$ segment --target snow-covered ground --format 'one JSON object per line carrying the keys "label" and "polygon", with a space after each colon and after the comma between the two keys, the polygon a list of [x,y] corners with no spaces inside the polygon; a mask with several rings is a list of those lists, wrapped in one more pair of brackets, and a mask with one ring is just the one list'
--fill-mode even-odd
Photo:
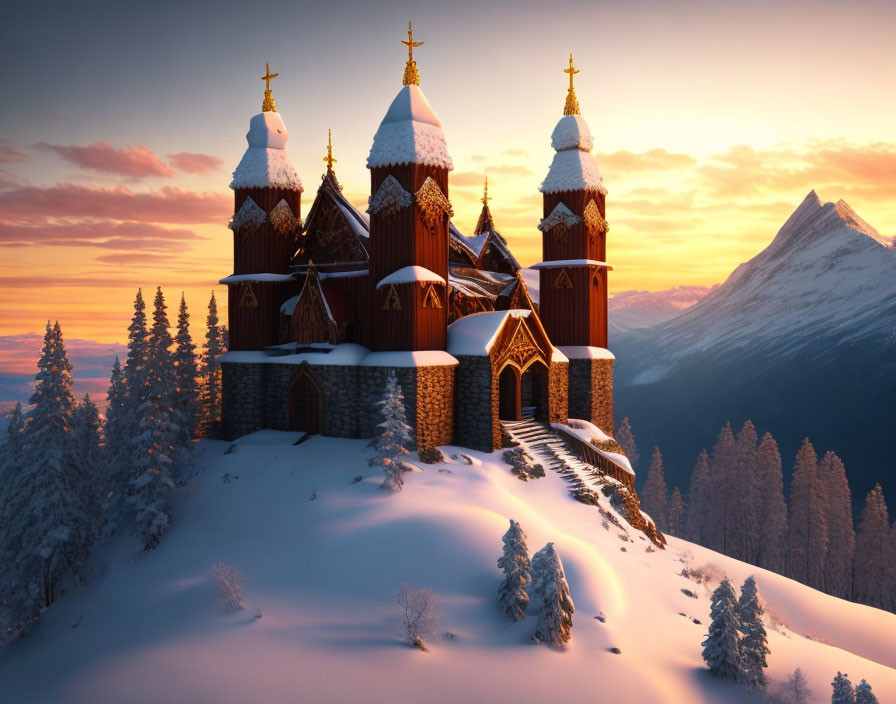
{"label": "snow-covered ground", "polygon": [[[880,701],[896,701],[896,616],[840,600],[671,537],[667,551],[648,551],[649,544],[638,532],[602,524],[600,511],[572,500],[565,480],[556,474],[521,483],[495,455],[444,447],[448,461],[408,475],[405,490],[393,496],[377,489],[382,476],[367,466],[366,442],[315,437],[296,447],[297,434],[265,431],[238,440],[236,451],[225,455],[229,443],[205,441],[199,447],[201,474],[179,497],[175,524],[156,550],[143,554],[128,535],[112,539],[97,552],[96,567],[102,574],[91,586],[73,590],[49,609],[29,637],[0,653],[3,702],[131,703],[150,702],[515,702],[754,702],[736,686],[710,677],[702,665],[700,644],[708,622],[708,587],[678,575],[685,564],[730,577],[737,587],[752,572],[778,626],[770,630],[770,676],[781,679],[798,665],[808,672],[817,702],[830,701],[830,682],[838,669],[871,682]],[[510,517],[522,523],[532,552],[553,540],[563,561],[576,607],[570,651],[562,653],[529,642],[535,618],[512,624],[500,615],[495,600],[500,574],[495,564]],[[427,655],[402,644],[394,595],[404,579],[434,588],[439,597],[441,623]],[[231,562],[244,573],[246,611],[224,613],[206,571],[217,561]],[[450,456],[460,451],[473,459],[471,465]]]}

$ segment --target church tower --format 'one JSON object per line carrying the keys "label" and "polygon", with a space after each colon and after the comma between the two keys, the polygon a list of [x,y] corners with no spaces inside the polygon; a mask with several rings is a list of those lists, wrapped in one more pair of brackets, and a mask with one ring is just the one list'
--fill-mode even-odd
{"label": "church tower", "polygon": [[229,349],[234,350],[261,349],[279,342],[279,309],[282,301],[297,293],[297,282],[288,271],[301,230],[300,215],[302,184],[285,150],[288,132],[276,106],[269,82],[279,74],[271,73],[266,63],[266,73],[262,78],[266,83],[262,112],[252,117],[247,137],[248,147],[235,171],[230,186],[234,192],[234,215],[229,225],[234,237],[234,273],[220,282],[228,285]]}
{"label": "church tower", "polygon": [[371,174],[369,265],[371,320],[370,347],[375,350],[444,350],[447,338],[449,221],[453,213],[448,197],[448,173],[453,168],[440,122],[419,87],[420,79],[412,51],[424,42],[415,42],[409,22],[407,41],[402,41],[409,49],[403,80],[403,87],[393,101],[375,135],[367,164]]}
{"label": "church tower", "polygon": [[536,265],[540,272],[540,317],[551,340],[570,360],[570,417],[589,420],[609,434],[613,432],[612,377],[613,356],[607,349],[607,275],[610,268],[606,262],[606,238],[608,227],[605,217],[605,190],[600,172],[591,154],[594,142],[588,126],[581,115],[574,87],[575,67],[570,53],[569,67],[563,71],[569,75],[569,86],[563,115],[552,133],[552,146],[556,150],[547,176],[539,189],[543,195],[543,218],[538,226],[543,234],[543,261]]}

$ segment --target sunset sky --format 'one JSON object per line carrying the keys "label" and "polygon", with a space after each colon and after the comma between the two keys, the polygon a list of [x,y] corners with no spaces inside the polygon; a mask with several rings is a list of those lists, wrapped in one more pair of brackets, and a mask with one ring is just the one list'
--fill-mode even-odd
{"label": "sunset sky", "polygon": [[124,341],[135,289],[160,284],[172,300],[184,290],[198,325],[210,292],[231,269],[230,174],[243,152],[249,117],[260,111],[265,61],[280,75],[271,86],[290,133],[288,151],[305,184],[304,215],[314,196],[323,168],[327,129],[332,127],[337,174],[354,203],[364,209],[370,181],[364,163],[376,128],[402,82],[406,20],[413,19],[422,88],[441,119],[455,164],[449,187],[459,229],[470,234],[477,217],[483,177],[487,174],[495,222],[525,266],[540,259],[541,197],[537,190],[551,160],[550,134],[562,110],[568,79],[562,72],[570,50],[579,69],[576,94],[597,142],[594,152],[609,191],[607,206],[612,291],[716,283],[762,248],[812,187],[826,200],[844,199],[884,235],[896,235],[896,2],[681,2],[637,0],[626,2],[302,2],[19,3],[5,10],[0,36],[0,77],[0,337],[41,331],[46,318],[59,319],[68,338],[110,343]]}

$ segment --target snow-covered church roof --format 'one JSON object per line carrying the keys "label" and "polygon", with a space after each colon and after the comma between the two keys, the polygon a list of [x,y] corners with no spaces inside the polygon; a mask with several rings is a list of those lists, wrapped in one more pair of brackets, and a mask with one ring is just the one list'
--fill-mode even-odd
{"label": "snow-covered church roof", "polygon": [[286,151],[285,147],[289,134],[279,113],[274,111],[265,111],[250,118],[250,127],[247,137],[248,147],[234,173],[230,188],[254,188],[277,187],[303,191],[302,183]]}
{"label": "snow-covered church roof", "polygon": [[415,163],[453,169],[453,163],[448,151],[441,123],[418,85],[404,85],[391,104],[375,135],[367,163],[368,168]]}
{"label": "snow-covered church roof", "polygon": [[557,124],[552,134],[552,146],[556,151],[547,176],[539,188],[542,193],[551,193],[581,190],[594,190],[605,192],[601,175],[596,163],[590,153],[594,145],[594,141],[587,123],[580,114],[568,114],[563,116]]}

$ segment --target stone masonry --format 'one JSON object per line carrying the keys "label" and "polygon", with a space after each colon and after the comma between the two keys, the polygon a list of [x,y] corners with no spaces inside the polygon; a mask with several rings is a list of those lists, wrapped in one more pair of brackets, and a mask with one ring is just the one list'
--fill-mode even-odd
{"label": "stone masonry", "polygon": [[569,363],[569,416],[589,421],[609,435],[613,434],[613,359],[571,359]]}

